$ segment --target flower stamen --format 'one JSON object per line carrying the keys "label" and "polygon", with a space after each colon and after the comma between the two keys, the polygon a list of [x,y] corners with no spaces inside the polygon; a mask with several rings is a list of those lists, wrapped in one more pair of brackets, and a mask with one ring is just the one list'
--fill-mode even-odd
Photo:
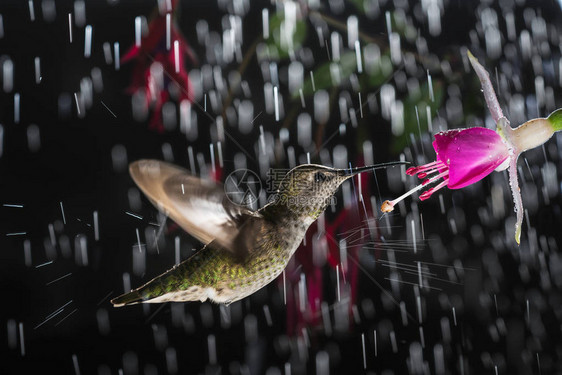
{"label": "flower stamen", "polygon": [[447,185],[449,181],[449,169],[441,160],[418,167],[413,167],[408,169],[407,174],[412,175],[418,174],[418,178],[425,178],[428,174],[432,174],[436,172],[441,172],[436,175],[424,180],[423,182],[399,197],[391,201],[387,200],[382,204],[381,209],[382,212],[390,212],[394,210],[394,206],[405,198],[426,187],[426,185],[433,183],[440,179],[444,179],[440,183],[424,192],[419,196],[420,200],[427,200],[433,193]]}
{"label": "flower stamen", "polygon": [[[419,178],[423,178],[429,174],[430,174],[441,169],[446,168],[446,166],[442,161],[438,160],[421,166],[415,167],[410,167],[406,172],[406,174],[413,176],[417,174],[423,173],[425,172],[425,176],[418,176]],[[425,171],[430,171],[431,172],[427,172]]]}

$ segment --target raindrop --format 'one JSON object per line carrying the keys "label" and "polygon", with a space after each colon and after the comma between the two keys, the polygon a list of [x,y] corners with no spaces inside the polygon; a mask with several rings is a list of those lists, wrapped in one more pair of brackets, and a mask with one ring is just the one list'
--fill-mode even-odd
{"label": "raindrop", "polygon": [[258,324],[257,319],[255,315],[249,314],[244,319],[244,329],[246,342],[251,343],[255,342],[258,338]]}
{"label": "raindrop", "polygon": [[[329,354],[325,351],[319,351],[316,355],[316,374],[319,375],[329,375],[330,373],[330,361]],[[362,336],[363,340],[363,345],[364,343],[364,336]]]}
{"label": "raindrop", "polygon": [[128,351],[123,354],[122,360],[123,366],[123,370],[124,374],[138,374],[139,372],[139,361],[138,357],[135,352],[131,351]]}
{"label": "raindrop", "polygon": [[390,49],[390,53],[392,64],[396,65],[400,64],[402,60],[401,48],[400,35],[397,33],[391,33],[389,36]]}
{"label": "raindrop", "polygon": [[498,59],[502,52],[501,39],[501,33],[494,27],[490,27],[486,30],[485,35],[486,51],[488,56],[492,59]]}
{"label": "raindrop", "polygon": [[34,4],[33,0],[28,0],[28,5],[30,17],[31,22],[35,21],[35,15]]}
{"label": "raindrop", "polygon": [[435,2],[431,2],[427,10],[427,14],[429,31],[431,36],[436,37],[441,34],[441,11]]}
{"label": "raindrop", "polygon": [[353,15],[348,17],[347,22],[347,26],[348,40],[347,38],[348,44],[348,48],[352,49],[356,46],[356,42],[358,42],[359,29],[358,26],[358,21],[357,16]]}
{"label": "raindrop", "polygon": [[175,348],[171,347],[170,347],[166,349],[165,354],[166,362],[166,366],[168,373],[173,374],[177,374],[178,372],[177,354]]}
{"label": "raindrop", "polygon": [[141,16],[137,16],[136,18],[135,16],[135,45],[136,47],[140,47],[141,46],[142,32],[142,21]]}
{"label": "raindrop", "polygon": [[[89,77],[85,77],[80,80],[80,90],[79,94],[80,104],[80,110],[85,113],[85,109],[90,109],[93,104],[93,85],[91,80]],[[84,111],[81,109],[84,108]]]}
{"label": "raindrop", "polygon": [[381,109],[381,113],[384,119],[390,120],[391,116],[391,108],[395,101],[395,90],[393,86],[389,84],[384,84],[381,88],[380,93]]}
{"label": "raindrop", "polygon": [[27,267],[31,267],[32,265],[32,261],[31,244],[29,240],[27,239],[25,239],[23,244],[24,248],[24,260],[25,264]]}
{"label": "raindrop", "polygon": [[126,272],[122,274],[123,284],[123,289],[124,293],[127,293],[131,291],[131,289],[130,274]]}
{"label": "raindrop", "polygon": [[109,316],[107,310],[101,308],[97,310],[96,315],[97,324],[99,333],[104,336],[109,334],[111,329],[110,330],[110,325]]}
{"label": "raindrop", "polygon": [[41,147],[40,130],[38,126],[34,124],[31,124],[27,129],[27,142],[29,151],[34,153],[35,152],[39,151],[40,147]]}
{"label": "raindrop", "polygon": [[101,93],[103,90],[103,83],[101,70],[97,67],[93,67],[91,71],[91,77],[93,88],[93,90],[97,93]]}
{"label": "raindrop", "polygon": [[537,105],[542,108],[545,104],[545,97],[546,97],[545,93],[544,78],[541,76],[536,76],[535,79],[535,91],[536,95]]}
{"label": "raindrop", "polygon": [[[114,66],[116,71],[120,70],[120,51],[119,42],[115,42],[113,46],[114,48]],[[106,62],[108,61],[107,54],[106,56]]]}
{"label": "raindrop", "polygon": [[[158,351],[163,351],[167,348],[168,344],[168,336],[166,327],[163,325],[161,325],[154,324],[151,326],[154,340],[155,346]],[[166,356],[168,355],[166,352]]]}
{"label": "raindrop", "polygon": [[74,247],[75,249],[75,263],[79,266],[88,266],[89,261],[88,258],[87,237],[84,234],[80,234],[75,237]]}
{"label": "raindrop", "polygon": [[14,319],[9,319],[7,322],[7,329],[8,343],[8,347],[13,350],[17,348],[17,323]]}
{"label": "raindrop", "polygon": [[20,120],[20,95],[19,93],[15,93],[14,96],[14,122],[15,124],[19,124]]}
{"label": "raindrop", "polygon": [[86,9],[85,2],[82,0],[76,0],[74,3],[74,11],[75,19],[74,19],[76,27],[82,27],[85,25],[86,21]]}
{"label": "raindrop", "polygon": [[209,363],[214,366],[217,362],[216,343],[215,336],[213,335],[209,335],[207,339],[209,358]]}
{"label": "raindrop", "polygon": [[403,104],[399,99],[391,104],[391,128],[393,135],[398,136],[404,134],[404,108]]}
{"label": "raindrop", "polygon": [[314,95],[314,115],[315,121],[319,124],[324,124],[328,121],[329,117],[329,94],[324,90],[318,90]]}
{"label": "raindrop", "polygon": [[42,0],[41,5],[43,19],[47,22],[50,23],[54,21],[56,17],[56,8],[55,1],[53,0]]}
{"label": "raindrop", "polygon": [[41,75],[41,70],[40,59],[39,57],[35,57],[34,60],[35,76],[35,80],[36,84],[38,84],[40,83],[42,78]]}
{"label": "raindrop", "polygon": [[105,63],[108,65],[110,65],[113,63],[113,59],[111,50],[111,46],[109,42],[104,42],[102,47],[103,49]]}
{"label": "raindrop", "polygon": [[165,130],[169,131],[173,131],[177,125],[177,121],[176,106],[174,102],[169,101],[164,103],[162,107],[162,115],[163,123]]}
{"label": "raindrop", "polygon": [[304,112],[299,115],[297,119],[297,125],[298,143],[305,149],[311,145],[312,139],[312,120],[310,116],[307,112]]}
{"label": "raindrop", "polygon": [[521,50],[521,54],[524,60],[526,60],[530,59],[532,55],[531,38],[529,33],[528,30],[522,30],[520,33],[519,37],[519,41]]}
{"label": "raindrop", "polygon": [[148,114],[148,106],[146,100],[146,94],[144,89],[139,89],[134,92],[131,99],[132,105],[132,111],[133,117],[136,121],[141,122],[147,118]]}
{"label": "raindrop", "polygon": [[85,28],[85,36],[84,53],[84,57],[88,58],[91,56],[92,40],[92,26],[88,24]]}
{"label": "raindrop", "polygon": [[303,81],[304,77],[304,69],[301,63],[297,61],[294,61],[289,64],[288,73],[288,83],[289,93],[293,93],[302,88]]}
{"label": "raindrop", "polygon": [[339,86],[341,83],[341,68],[340,64],[334,62],[330,64],[330,73],[331,81],[334,86]]}
{"label": "raindrop", "polygon": [[118,173],[126,171],[128,163],[128,160],[126,148],[122,144],[117,144],[112,148],[111,153],[112,160],[113,170]]}
{"label": "raindrop", "polygon": [[342,92],[340,95],[338,102],[341,121],[342,123],[346,123],[349,121],[348,114],[348,95],[344,95],[345,93],[346,92]]}
{"label": "raindrop", "polygon": [[267,40],[269,37],[269,11],[267,8],[263,8],[265,9],[262,9],[262,26],[263,36],[264,40]]}
{"label": "raindrop", "polygon": [[274,111],[274,103],[273,90],[273,86],[270,82],[266,82],[264,85],[264,92],[265,106],[266,112],[271,115]]}
{"label": "raindrop", "polygon": [[341,35],[337,32],[332,32],[331,35],[331,43],[332,61],[337,62],[340,60],[340,56],[341,54],[340,52],[342,48],[342,44]]}
{"label": "raindrop", "polygon": [[200,45],[205,45],[207,38],[209,34],[209,27],[207,21],[203,19],[201,19],[197,21],[196,25],[196,29],[197,39]]}
{"label": "raindrop", "polygon": [[137,276],[141,276],[145,273],[146,269],[146,252],[143,245],[139,246],[138,244],[134,244],[132,248],[132,257],[133,273]]}
{"label": "raindrop", "polygon": [[343,169],[348,168],[348,159],[347,150],[346,146],[342,145],[338,145],[334,147],[333,151],[333,155],[334,167],[337,168]]}

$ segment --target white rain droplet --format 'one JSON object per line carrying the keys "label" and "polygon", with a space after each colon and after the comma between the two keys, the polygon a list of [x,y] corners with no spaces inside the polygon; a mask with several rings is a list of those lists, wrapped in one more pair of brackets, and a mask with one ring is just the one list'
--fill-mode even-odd
{"label": "white rain droplet", "polygon": [[4,92],[8,93],[12,91],[13,90],[14,80],[14,65],[11,59],[7,58],[9,59],[4,60],[3,64],[2,65],[2,76],[3,88]]}
{"label": "white rain droplet", "polygon": [[29,151],[33,153],[38,152],[41,146],[40,131],[39,127],[34,124],[32,124],[28,126],[27,131],[27,142]]}
{"label": "white rain droplet", "polygon": [[84,53],[84,57],[88,58],[91,56],[92,40],[92,34],[93,30],[91,25],[87,25],[85,29],[85,36]]}
{"label": "white rain droplet", "polygon": [[36,84],[38,84],[40,83],[42,79],[41,74],[41,70],[40,59],[39,57],[35,57],[34,60],[35,76],[35,80]]}
{"label": "white rain droplet", "polygon": [[86,6],[84,1],[82,0],[76,0],[74,3],[75,25],[78,27],[82,27],[85,25],[86,21]]}

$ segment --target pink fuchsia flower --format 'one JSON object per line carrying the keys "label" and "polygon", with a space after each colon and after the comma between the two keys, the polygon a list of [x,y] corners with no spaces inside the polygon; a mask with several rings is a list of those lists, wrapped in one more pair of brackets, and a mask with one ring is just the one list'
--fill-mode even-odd
{"label": "pink fuchsia flower", "polygon": [[420,200],[425,200],[438,190],[446,186],[452,189],[459,189],[476,182],[480,180],[492,172],[509,158],[509,150],[498,133],[486,128],[476,127],[467,129],[455,129],[436,134],[433,144],[437,157],[436,161],[422,166],[410,168],[405,172],[409,175],[415,175],[424,180],[422,184],[411,190],[402,196],[392,201],[385,201],[380,209],[384,212],[389,212],[393,210],[394,205],[406,197],[432,183],[440,181],[438,185],[430,188],[420,195]]}
{"label": "pink fuchsia flower", "polygon": [[385,201],[381,207],[381,211],[388,212],[393,211],[394,205],[406,197],[432,183],[440,181],[438,185],[427,190],[420,195],[420,200],[428,199],[434,192],[446,186],[452,189],[458,189],[477,182],[495,170],[500,171],[509,168],[509,180],[514,202],[517,219],[515,229],[515,240],[519,245],[523,215],[523,208],[520,190],[517,177],[517,160],[519,155],[526,150],[542,145],[557,131],[562,130],[562,109],[555,111],[547,118],[539,118],[530,120],[515,129],[511,128],[507,119],[503,114],[487,72],[469,51],[468,56],[473,67],[479,78],[487,105],[493,118],[497,125],[497,132],[486,128],[456,129],[436,134],[433,146],[437,155],[437,161],[421,166],[408,169],[407,173],[425,179],[422,184],[414,188],[400,197],[391,201]]}
{"label": "pink fuchsia flower", "polygon": [[144,91],[146,102],[146,107],[152,107],[153,112],[150,122],[150,127],[162,132],[163,128],[161,112],[163,105],[175,94],[179,102],[185,100],[192,101],[193,95],[193,89],[185,65],[187,60],[195,63],[195,58],[187,42],[173,21],[172,14],[176,7],[177,0],[173,0],[166,12],[161,12],[149,23],[147,35],[142,38],[140,45],[133,45],[120,60],[123,64],[130,61],[135,61],[131,82],[128,90],[132,95],[140,90]]}

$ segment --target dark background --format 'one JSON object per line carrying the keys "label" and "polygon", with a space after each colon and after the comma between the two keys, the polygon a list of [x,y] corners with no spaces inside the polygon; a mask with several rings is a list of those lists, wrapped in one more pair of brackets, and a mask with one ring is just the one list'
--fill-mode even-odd
{"label": "dark background", "polygon": [[[186,319],[175,323],[170,305],[113,309],[108,300],[123,291],[122,273],[129,271],[133,288],[170,267],[174,262],[174,236],[181,237],[182,258],[200,245],[169,223],[161,253],[148,255],[146,275],[132,275],[131,249],[137,242],[135,230],[158,220],[157,212],[144,198],[141,211],[132,211],[126,194],[134,185],[125,170],[113,167],[112,150],[117,145],[125,146],[128,162],[143,158],[162,159],[162,143],[171,144],[176,164],[188,166],[187,145],[208,156],[210,119],[199,114],[199,139],[189,143],[179,130],[160,132],[132,119],[130,97],[125,91],[131,79],[131,64],[124,64],[119,71],[104,63],[102,42],[119,42],[122,55],[134,41],[134,16],[150,16],[156,3],[152,1],[87,2],[87,21],[94,29],[92,57],[83,57],[83,28],[74,27],[74,42],[69,45],[67,15],[72,9],[72,1],[57,1],[55,22],[43,21],[38,0],[35,5],[36,21],[30,22],[27,2],[3,1],[0,5],[5,35],[0,41],[0,58],[10,57],[15,65],[14,91],[0,94],[0,123],[4,130],[0,170],[0,204],[22,204],[24,208],[0,207],[0,283],[2,287],[0,373],[75,373],[74,354],[81,374],[123,371],[127,374],[173,372],[165,362],[175,349],[179,373],[237,373],[244,362],[254,374],[275,367],[283,374],[285,363],[291,360],[293,373],[316,372],[316,354],[322,349],[330,354],[331,373],[418,373],[407,366],[421,335],[416,321],[402,327],[399,308],[389,306],[383,292],[370,281],[371,276],[388,291],[389,269],[378,266],[359,276],[358,303],[360,319],[346,332],[327,337],[320,327],[309,327],[307,350],[298,351],[304,339],[287,335],[286,312],[277,282],[231,307],[232,324],[221,324],[221,307],[197,303],[184,304]],[[424,255],[414,256],[406,236],[408,222],[397,213],[391,217],[395,230],[390,238],[408,251],[398,261],[421,260],[445,265],[431,270],[440,278],[447,279],[449,270],[464,274],[457,283],[436,281],[438,290],[424,291],[424,356],[429,373],[435,373],[434,345],[443,345],[447,373],[494,373],[496,365],[498,373],[560,373],[562,299],[559,292],[562,263],[559,259],[561,217],[560,182],[557,195],[548,204],[540,200],[530,214],[532,231],[525,220],[521,248],[510,245],[513,222],[492,218],[487,221],[478,207],[490,207],[489,193],[494,184],[502,184],[507,217],[513,208],[504,175],[497,174],[467,189],[443,192],[448,214],[442,216],[438,199],[416,204],[424,217]],[[499,12],[504,3],[447,0],[439,37],[427,37],[428,49],[441,60],[450,62],[452,70],[460,72],[467,119],[486,117],[477,81],[471,72],[465,72],[459,53],[460,46],[470,46],[491,73],[502,61],[486,60],[482,47],[471,44],[470,32],[479,21],[475,9],[489,3]],[[345,137],[339,135],[324,146],[331,151],[336,144],[347,145],[350,161],[358,160],[358,138],[373,141],[376,163],[399,158],[391,146],[390,124],[374,113],[354,129],[349,128]],[[225,10],[213,1],[182,1],[177,16],[179,26],[200,60],[189,65],[190,69],[204,63],[204,47],[196,43],[195,22],[206,18],[211,30],[220,31]],[[546,159],[562,174],[558,136],[543,149],[528,153],[529,171],[521,185],[543,187],[540,168]],[[101,68],[104,87],[83,119],[78,117],[72,93],[79,91],[79,81],[95,67]],[[524,9],[534,9],[560,31],[561,7],[554,1],[519,2],[515,6],[517,25],[525,28]],[[245,49],[261,31],[261,8],[275,9],[269,2],[252,2],[244,23]],[[87,239],[89,265],[81,266],[61,252],[60,237],[65,235],[74,250],[80,235]],[[260,70],[254,58],[244,77],[251,84],[256,115],[264,105]],[[560,45],[551,45],[554,76],[545,81],[554,88],[555,105],[560,106]],[[386,40],[384,12],[374,22],[360,18],[361,31]],[[534,94],[533,70],[530,62],[511,63],[519,68],[525,96]],[[20,352],[21,342],[10,348],[10,322],[24,323],[25,355]],[[29,151],[26,132],[30,123],[39,125],[41,146],[38,152]],[[405,189],[388,187],[386,174],[380,173],[375,196],[391,197]],[[57,239],[54,263],[36,267],[48,261],[49,223],[54,225]],[[233,155],[241,150],[232,142],[224,142],[225,173],[233,169]],[[233,135],[242,148],[252,151],[260,132],[256,127],[249,136]],[[57,105],[61,92],[71,95],[71,114],[61,117]],[[405,288],[400,297],[411,314],[416,315],[416,300],[412,290]],[[21,94],[21,121],[13,123],[13,92]],[[210,334],[216,339],[218,363],[210,363],[207,346]],[[42,83],[35,85],[33,57],[41,56]],[[465,224],[454,234],[448,223],[462,210]],[[324,53],[310,30],[307,41],[318,60]],[[244,332],[255,316],[257,320],[257,339],[249,341]],[[24,240],[30,240],[33,266],[24,265]],[[100,313],[109,316],[110,332],[102,332],[97,322]],[[263,115],[264,128],[277,135],[272,115]],[[100,240],[93,239],[93,212],[98,211]],[[393,354],[387,334],[395,329],[399,351]],[[442,340],[443,318],[451,325],[451,341]],[[361,333],[367,341],[367,370],[363,369]],[[344,14],[333,16],[345,22],[346,17],[357,10],[348,2]],[[373,329],[379,331],[378,356],[374,357]],[[45,323],[46,317],[71,300],[64,311]],[[326,138],[340,125],[337,121],[327,123]],[[528,233],[536,234],[540,247],[533,250]],[[270,308],[273,324],[269,327],[262,306]],[[381,1],[383,10],[394,10],[394,3]],[[423,136],[426,151],[430,149],[430,136]],[[126,211],[142,215],[142,221],[127,215]],[[427,36],[427,25],[419,24],[420,33]],[[453,324],[452,306],[456,306],[457,325]],[[258,165],[249,158],[249,168],[258,171]],[[62,225],[61,201],[67,223]],[[301,152],[293,132],[291,142]],[[404,279],[416,283],[416,277],[404,275]],[[304,352],[308,360],[293,359]],[[168,340],[157,341],[163,331]],[[367,300],[371,301],[375,312],[370,312]],[[436,73],[435,80],[446,79]],[[412,1],[407,14],[415,7]]]}

